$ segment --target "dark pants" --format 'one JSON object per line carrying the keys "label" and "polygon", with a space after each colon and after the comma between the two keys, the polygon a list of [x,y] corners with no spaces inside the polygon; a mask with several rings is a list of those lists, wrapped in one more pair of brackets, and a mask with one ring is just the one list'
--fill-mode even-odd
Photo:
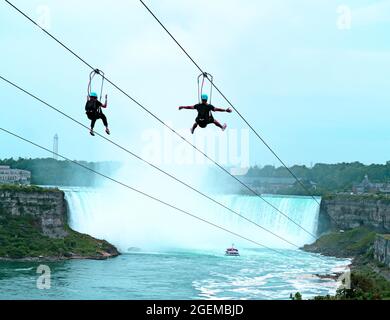
{"label": "dark pants", "polygon": [[92,113],[87,113],[88,118],[91,120],[91,129],[93,129],[97,120],[101,118],[105,127],[108,127],[108,124],[106,116],[102,113],[98,113],[90,114]]}
{"label": "dark pants", "polygon": [[208,124],[210,124],[214,123],[214,119],[212,116],[205,119],[202,119],[198,117],[195,119],[197,120],[195,120],[198,125],[202,128],[206,128]]}

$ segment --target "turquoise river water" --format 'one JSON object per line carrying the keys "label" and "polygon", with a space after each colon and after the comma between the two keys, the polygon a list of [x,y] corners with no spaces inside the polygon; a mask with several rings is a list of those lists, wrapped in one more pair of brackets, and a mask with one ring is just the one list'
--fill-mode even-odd
{"label": "turquoise river water", "polygon": [[[114,190],[102,190],[70,188],[64,189],[69,206],[69,222],[73,229],[106,240],[116,245],[123,255],[104,261],[76,260],[45,263],[50,270],[50,288],[39,289],[40,275],[36,270],[41,263],[33,262],[0,262],[0,299],[288,299],[291,293],[300,292],[306,300],[315,296],[335,293],[338,283],[330,278],[319,278],[317,274],[326,275],[345,270],[349,260],[324,257],[303,252],[236,216],[229,215],[220,208],[205,206],[202,211],[202,202],[196,203],[197,212],[204,218],[261,243],[277,251],[257,247],[243,240],[192,219],[162,209],[148,202],[122,195]],[[219,197],[219,201],[299,246],[315,241],[310,234],[317,231],[319,204],[311,198],[299,197],[270,197],[266,198],[309,232],[304,231],[278,214],[258,198],[234,195]],[[223,251],[233,243],[240,251],[240,257],[226,257]],[[179,207],[195,207],[186,198]],[[102,199],[112,199],[109,204]]]}

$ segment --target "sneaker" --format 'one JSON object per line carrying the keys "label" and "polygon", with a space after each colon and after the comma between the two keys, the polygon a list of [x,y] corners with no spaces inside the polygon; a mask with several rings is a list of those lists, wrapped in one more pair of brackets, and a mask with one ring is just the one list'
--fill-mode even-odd
{"label": "sneaker", "polygon": [[90,130],[90,134],[91,136],[95,136],[94,131],[92,130]]}
{"label": "sneaker", "polygon": [[108,135],[110,135],[110,131],[107,127],[105,131]]}
{"label": "sneaker", "polygon": [[225,131],[227,127],[227,124],[225,123],[222,128],[222,131]]}

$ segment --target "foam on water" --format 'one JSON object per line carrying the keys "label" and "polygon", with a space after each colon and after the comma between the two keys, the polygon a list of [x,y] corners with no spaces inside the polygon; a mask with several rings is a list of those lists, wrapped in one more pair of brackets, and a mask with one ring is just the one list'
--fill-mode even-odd
{"label": "foam on water", "polygon": [[[234,243],[238,246],[248,248],[257,246],[251,243],[159,204],[129,192],[125,194],[117,189],[108,188],[100,189],[66,188],[65,192],[70,211],[70,224],[73,229],[99,238],[103,238],[119,247],[122,252],[126,252],[130,248],[139,248],[143,250],[159,250],[171,248],[214,250],[220,250]],[[313,242],[314,238],[309,233],[316,234],[319,210],[319,204],[310,197],[286,197],[266,196],[265,199],[270,202],[292,220],[303,227],[306,231],[294,224],[258,197],[233,195],[212,196],[218,201],[240,214],[278,235],[299,246]],[[176,202],[178,206],[207,220],[248,238],[274,248],[295,248],[287,243],[227,210],[208,201],[199,202],[189,198],[177,197]]]}

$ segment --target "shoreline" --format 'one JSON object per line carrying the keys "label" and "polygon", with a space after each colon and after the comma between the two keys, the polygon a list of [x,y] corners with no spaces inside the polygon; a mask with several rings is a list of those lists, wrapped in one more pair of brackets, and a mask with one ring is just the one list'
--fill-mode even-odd
{"label": "shoreline", "polygon": [[[315,297],[315,300],[364,300],[390,299],[390,271],[388,267],[384,266],[380,266],[380,262],[375,259],[373,249],[375,238],[377,234],[375,230],[361,227],[341,232],[337,231],[323,235],[312,244],[304,246],[301,250],[308,252],[319,254],[326,257],[330,257],[350,259],[351,263],[347,267],[350,271],[349,275],[345,272],[326,275],[316,275],[320,278],[326,279],[331,278],[339,282],[340,284],[334,295],[321,296]],[[347,275],[349,283],[349,288],[346,288],[341,281],[343,273]]]}
{"label": "shoreline", "polygon": [[103,261],[113,259],[121,255],[121,253],[115,254],[108,254],[107,252],[107,255],[97,256],[85,256],[77,255],[70,257],[55,257],[51,256],[43,257],[34,257],[14,258],[10,258],[0,257],[0,262],[58,262],[74,260],[86,260]]}

